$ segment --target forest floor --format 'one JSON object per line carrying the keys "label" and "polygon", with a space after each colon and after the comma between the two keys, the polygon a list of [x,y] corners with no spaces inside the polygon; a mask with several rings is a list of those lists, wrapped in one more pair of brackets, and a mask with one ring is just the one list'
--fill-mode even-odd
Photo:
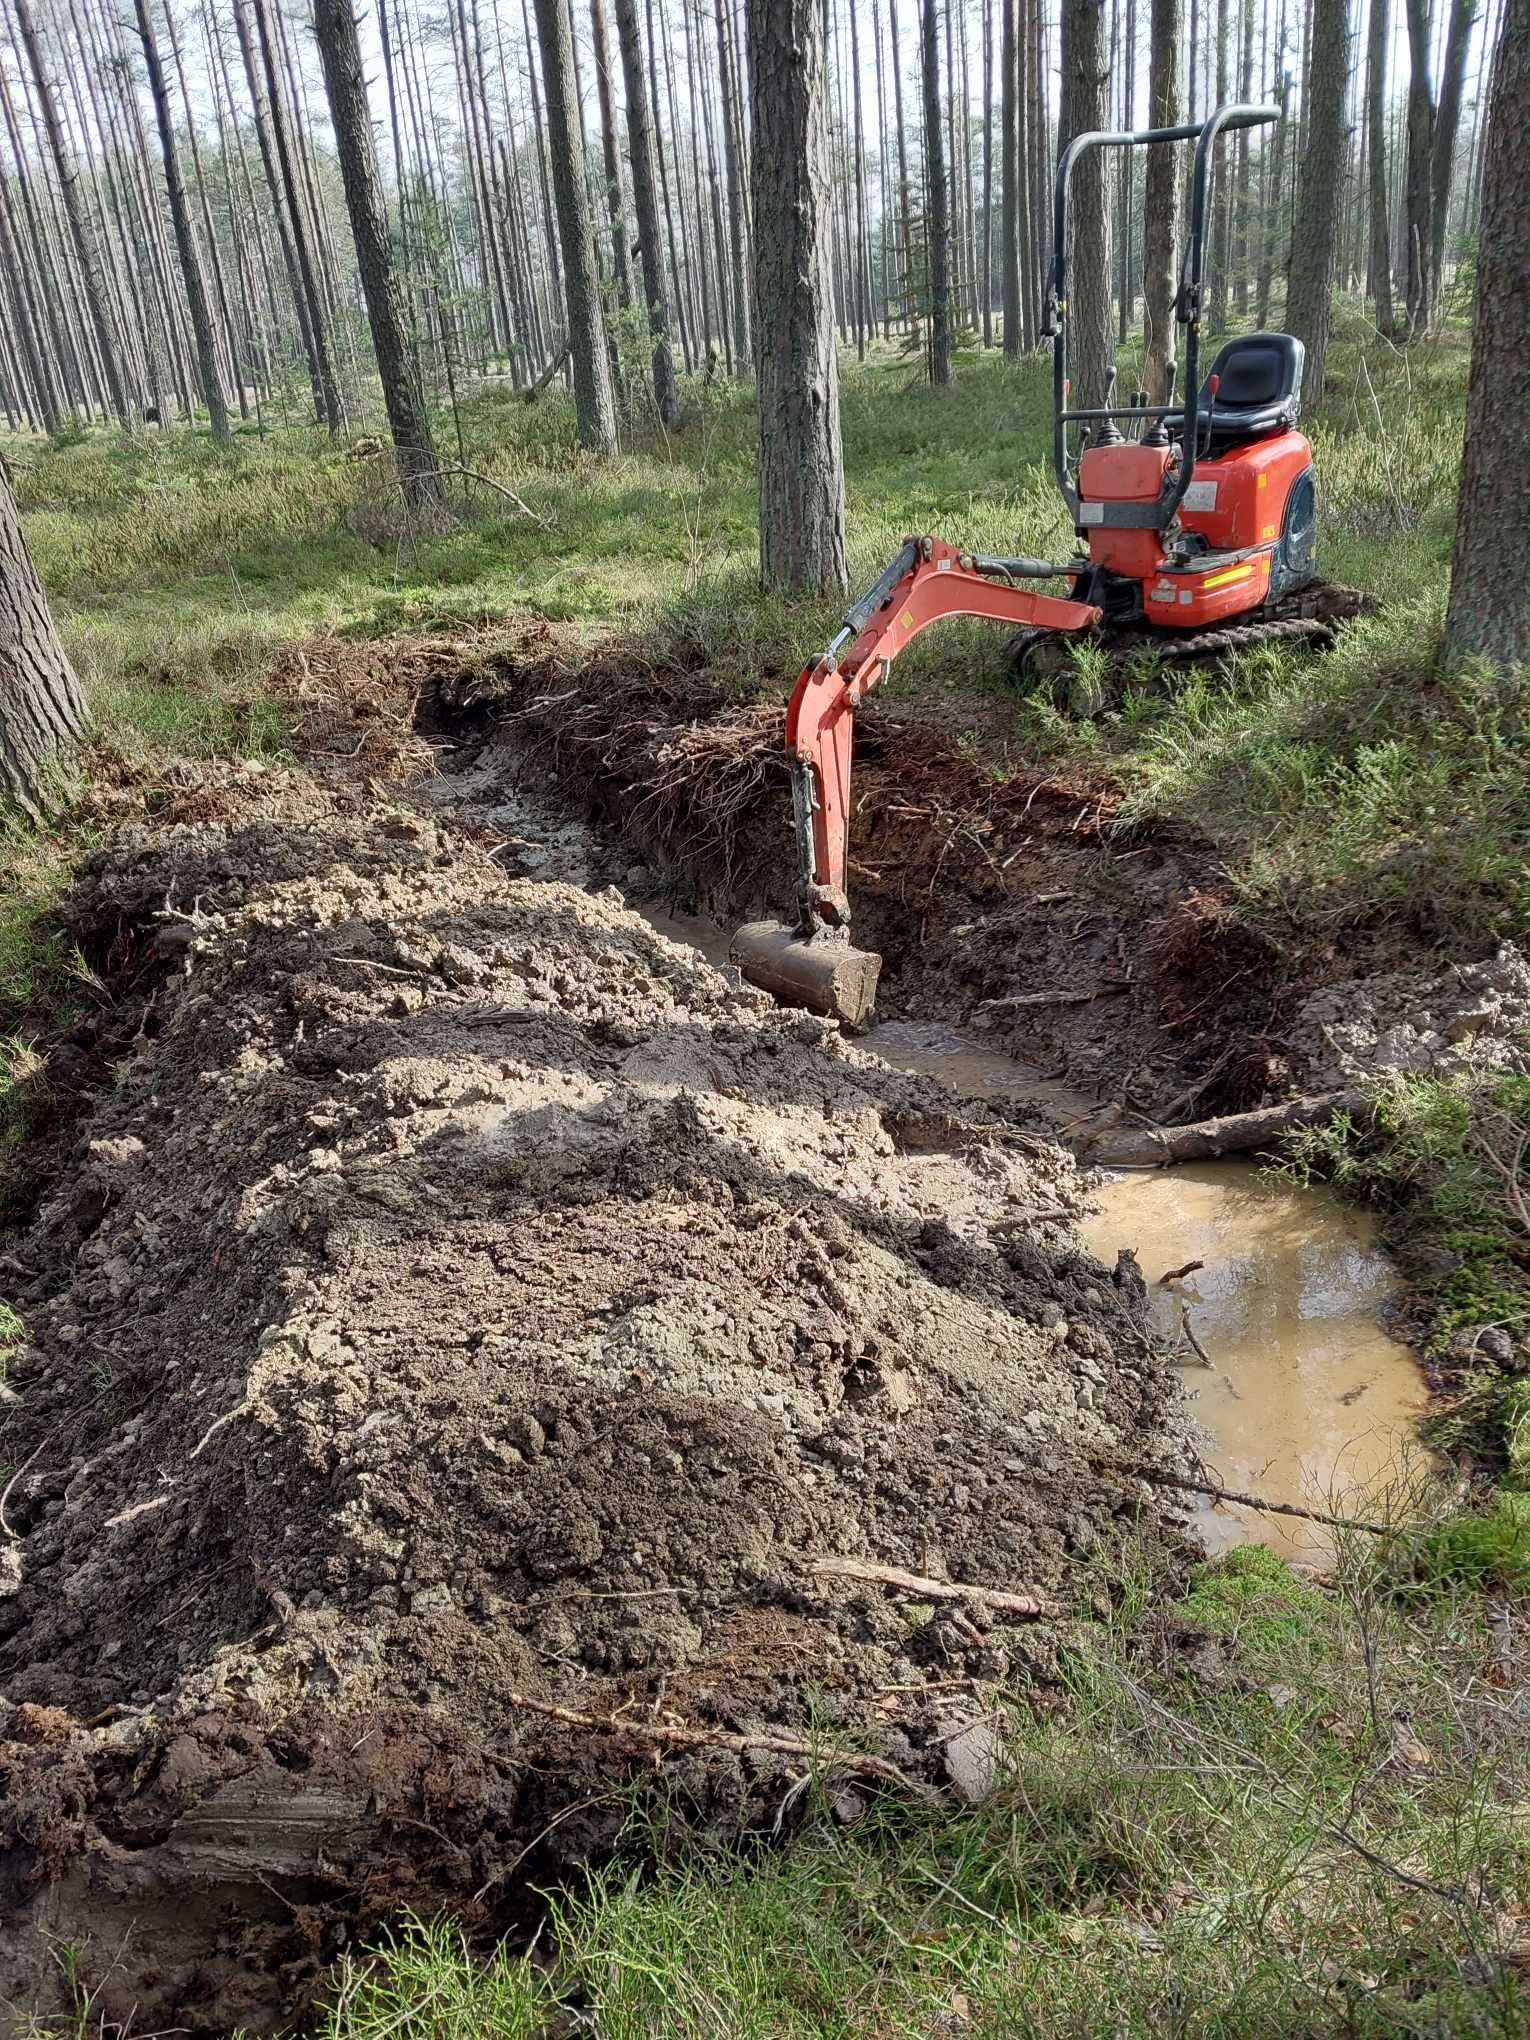
{"label": "forest floor", "polygon": [[[1293,1159],[1396,1206],[1449,1435],[1479,1483],[1374,1499],[1391,1530],[1345,1537],[1321,1582],[1254,1548],[1201,1566],[1141,1465],[1184,1464],[1184,1424],[1132,1280],[1077,1252],[1078,1170],[1025,1107],[965,1104],[740,988],[630,910],[653,895],[721,916],[780,899],[788,881],[777,731],[784,687],[835,617],[755,592],[751,414],[738,392],[696,389],[683,431],[601,467],[572,450],[565,408],[476,395],[455,424],[473,497],[427,533],[402,519],[383,463],[294,430],[219,455],[195,437],[12,448],[28,534],[99,720],[87,791],[53,840],[21,845],[0,899],[0,1349],[10,1348],[0,1546],[11,1936],[0,2000],[73,1999],[61,2032],[261,2029],[316,1994],[332,2033],[1521,2032],[1530,1953],[1522,1700],[1530,1402],[1517,1375],[1527,1260],[1494,1146],[1530,1116],[1511,1000],[1458,974],[1530,934],[1521,684],[1438,663],[1466,360],[1453,341],[1412,355],[1346,346],[1315,438],[1325,493],[1324,569],[1383,598],[1323,661],[1268,654],[1139,693],[1092,725],[1015,695],[979,629],[925,640],[863,723],[853,887],[899,1014],[964,1019],[1120,1110],[1239,1104],[1399,1052],[1376,1131],[1316,1136]],[[944,396],[889,356],[846,373],[853,572],[868,580],[911,528],[1032,552],[1066,542],[1044,472],[1040,370],[965,357]],[[386,1953],[354,1951],[412,1910]],[[1479,1034],[1506,1054],[1467,1070]]]}

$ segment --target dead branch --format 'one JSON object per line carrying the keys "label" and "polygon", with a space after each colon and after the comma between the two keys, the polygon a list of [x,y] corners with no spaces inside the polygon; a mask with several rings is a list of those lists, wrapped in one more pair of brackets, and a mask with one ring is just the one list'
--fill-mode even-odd
{"label": "dead branch", "polygon": [[1203,1259],[1193,1259],[1177,1268],[1167,1270],[1159,1277],[1157,1286],[1166,1287],[1183,1279],[1193,1273],[1201,1270],[1206,1266]]}
{"label": "dead branch", "polygon": [[1218,1158],[1227,1154],[1257,1151],[1272,1146],[1283,1134],[1321,1124],[1344,1112],[1367,1122],[1374,1111],[1374,1101],[1364,1091],[1344,1090],[1306,1096],[1278,1105],[1169,1128],[1129,1135],[1103,1145],[1092,1158],[1099,1167],[1163,1166]]}
{"label": "dead branch", "polygon": [[820,1746],[782,1732],[762,1730],[748,1734],[616,1715],[598,1716],[513,1692],[508,1695],[509,1704],[583,1731],[633,1739],[666,1748],[721,1748],[744,1756],[760,1749],[810,1762],[827,1760],[827,1768],[880,1779],[934,1806],[944,1803],[938,1790],[913,1778],[886,1759],[855,1752],[827,1752]]}
{"label": "dead branch", "polygon": [[811,1558],[806,1562],[813,1573],[882,1585],[924,1599],[985,1604],[997,1612],[1030,1618],[1061,1617],[1067,1613],[1062,1604],[1034,1596],[933,1579],[876,1562],[830,1554]]}
{"label": "dead branch", "polygon": [[414,478],[418,480],[436,479],[456,475],[482,484],[509,500],[518,513],[546,531],[552,529],[551,520],[533,510],[517,492],[478,470],[472,469],[460,463],[447,463]]}
{"label": "dead branch", "polygon": [[1260,1511],[1313,1522],[1336,1528],[1359,1530],[1378,1535],[1393,1536],[1398,1526],[1335,1515],[1228,1489],[1216,1484],[1198,1480],[1147,1464],[1089,1453],[1086,1457],[1092,1466],[1133,1476],[1155,1485],[1203,1495],[1215,1500],[1252,1508]]}
{"label": "dead branch", "polygon": [[1186,1340],[1203,1364],[1209,1368],[1214,1365],[1201,1344],[1194,1330],[1188,1306],[1181,1304],[1181,1325]]}

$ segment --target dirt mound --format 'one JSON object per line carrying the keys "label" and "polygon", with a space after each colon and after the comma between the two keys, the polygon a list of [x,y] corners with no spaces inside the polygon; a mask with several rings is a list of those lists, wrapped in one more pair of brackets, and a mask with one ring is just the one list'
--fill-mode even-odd
{"label": "dirt mound", "polygon": [[[24,2006],[48,1969],[47,1933],[84,1945],[102,2009],[219,2032],[299,2000],[342,1937],[409,1903],[500,1921],[530,1874],[610,1843],[622,1823],[621,1780],[643,1774],[692,1822],[772,1813],[795,1736],[836,1728],[909,1775],[941,1776],[949,1736],[978,1710],[977,1681],[1049,1676],[1057,1625],[822,1570],[835,1557],[1066,1603],[1099,1590],[1084,1561],[1124,1520],[1154,1522],[1140,1486],[1095,1464],[1176,1436],[1173,1381],[1145,1339],[1133,1269],[1111,1278],[1073,1243],[1074,1166],[1009,1107],[952,1109],[944,1089],[891,1071],[817,1021],[787,1015],[661,937],[610,894],[512,876],[466,834],[348,786],[325,792],[303,774],[214,774],[93,859],[69,907],[78,930],[138,957],[136,1043],[82,1129],[70,1169],[0,1259],[25,1326],[1,1417],[0,1669],[7,1937],[0,1994]],[[655,1740],[695,1729],[726,1746],[655,1761]],[[527,1703],[609,1722],[596,1736]]]}
{"label": "dirt mound", "polygon": [[1388,973],[1334,984],[1311,996],[1300,1009],[1290,1039],[1310,1090],[1338,1089],[1364,1078],[1392,1073],[1426,1073],[1444,1077],[1473,1070],[1525,1072],[1530,1066],[1530,963],[1513,944],[1504,944],[1493,957],[1474,964],[1452,964],[1436,971]]}

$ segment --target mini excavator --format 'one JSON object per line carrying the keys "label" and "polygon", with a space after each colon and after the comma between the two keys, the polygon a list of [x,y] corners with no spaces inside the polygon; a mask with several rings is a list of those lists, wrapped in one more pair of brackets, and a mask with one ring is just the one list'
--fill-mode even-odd
{"label": "mini excavator", "polygon": [[[758,922],[739,929],[730,952],[747,977],[785,1002],[860,1024],[872,1011],[881,958],[852,946],[846,880],[854,713],[912,639],[942,617],[973,616],[1011,625],[1010,652],[1021,675],[1069,688],[1069,674],[1089,678],[1070,648],[1095,644],[1110,663],[1202,661],[1271,638],[1329,641],[1338,622],[1368,606],[1361,594],[1318,581],[1316,566],[1317,493],[1310,442],[1297,430],[1304,362],[1302,342],[1283,332],[1258,332],[1229,339],[1199,382],[1200,322],[1207,201],[1215,144],[1223,132],[1276,122],[1276,108],[1231,103],[1197,124],[1129,132],[1088,132],[1072,140],[1059,161],[1054,196],[1054,255],[1045,328],[1052,342],[1055,477],[1083,552],[1068,562],[976,555],[929,536],[913,536],[849,612],[833,642],[803,669],[786,720],[799,872],[797,924]],[[1183,334],[1186,397],[1175,403],[1172,362],[1166,403],[1116,405],[1113,369],[1101,408],[1069,408],[1067,251],[1069,190],[1075,167],[1089,151],[1175,144],[1195,141],[1189,232],[1174,313]],[[1066,583],[1067,593],[1032,592],[1016,584],[1043,579]],[[1098,700],[1073,696],[1075,712],[1097,712]]]}

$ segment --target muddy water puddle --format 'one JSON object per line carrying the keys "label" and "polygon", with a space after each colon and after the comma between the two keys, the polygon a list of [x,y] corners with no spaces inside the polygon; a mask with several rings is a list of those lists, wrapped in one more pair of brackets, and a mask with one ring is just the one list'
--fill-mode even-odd
{"label": "muddy water puddle", "polygon": [[[1149,1287],[1150,1307],[1164,1336],[1184,1349],[1184,1387],[1208,1463],[1228,1488],[1339,1513],[1357,1504],[1409,1456],[1426,1391],[1410,1350],[1387,1334],[1378,1320],[1394,1278],[1370,1217],[1322,1189],[1301,1189],[1267,1180],[1252,1163],[1232,1161],[1110,1176],[1096,1194],[1099,1210],[1080,1227],[1087,1246],[1109,1266],[1123,1246],[1133,1250]],[[941,1079],[962,1095],[1018,1097],[1034,1103],[1062,1130],[1097,1111],[1097,1103],[945,1024],[891,1020],[879,1024],[861,1044],[897,1067]],[[1197,1512],[1198,1525],[1211,1551],[1258,1540],[1302,1562],[1320,1563],[1331,1554],[1330,1535],[1317,1525],[1209,1502]],[[642,911],[657,929],[726,966],[729,933],[711,921],[657,906]],[[1158,1278],[1192,1261],[1203,1266],[1165,1288]],[[1210,1366],[1195,1354],[1183,1333],[1184,1312]]]}

